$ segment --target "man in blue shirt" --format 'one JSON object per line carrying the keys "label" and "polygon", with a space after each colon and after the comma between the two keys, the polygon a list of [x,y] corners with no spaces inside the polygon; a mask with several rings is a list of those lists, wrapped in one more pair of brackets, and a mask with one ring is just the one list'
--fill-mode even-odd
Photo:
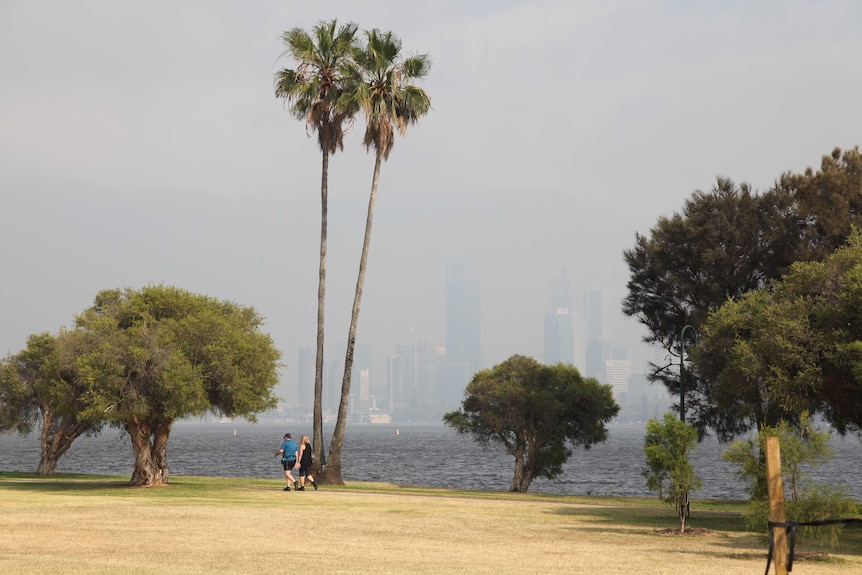
{"label": "man in blue shirt", "polygon": [[284,440],[279,450],[275,453],[275,457],[281,455],[286,480],[288,484],[283,491],[290,491],[292,483],[296,488],[299,484],[293,477],[291,472],[296,465],[299,448],[298,444],[291,439],[291,434],[287,432],[284,436]]}

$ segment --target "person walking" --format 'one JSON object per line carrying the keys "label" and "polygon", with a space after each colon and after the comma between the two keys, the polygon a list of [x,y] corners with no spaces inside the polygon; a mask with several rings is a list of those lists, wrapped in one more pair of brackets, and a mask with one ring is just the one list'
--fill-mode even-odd
{"label": "person walking", "polygon": [[299,487],[299,482],[293,477],[292,472],[297,462],[299,447],[296,442],[292,440],[290,432],[284,435],[284,440],[279,449],[275,454],[274,457],[281,455],[284,472],[288,484],[283,491],[291,491],[291,483],[297,490]]}
{"label": "person walking", "polygon": [[309,481],[316,491],[318,486],[314,478],[311,474],[311,467],[313,463],[313,452],[308,435],[303,435],[300,442],[298,459],[299,463],[299,473],[300,485],[299,490],[304,491],[306,482]]}

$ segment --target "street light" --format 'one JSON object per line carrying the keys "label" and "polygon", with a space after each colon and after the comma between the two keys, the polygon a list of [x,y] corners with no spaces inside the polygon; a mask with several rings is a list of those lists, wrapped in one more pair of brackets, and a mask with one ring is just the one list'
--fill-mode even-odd
{"label": "street light", "polygon": [[693,325],[687,324],[682,327],[680,338],[680,420],[685,422],[685,402],[684,367],[685,337],[686,331],[691,329],[694,335],[694,343],[696,346],[697,340],[697,330]]}
{"label": "street light", "polygon": [[[680,420],[685,423],[685,396],[684,373],[684,367],[685,337],[687,330],[691,329],[694,336],[694,343],[696,346],[697,340],[697,330],[693,325],[687,324],[683,326],[680,335]],[[690,517],[690,505],[689,494],[686,492],[684,501],[681,505],[686,517]]]}

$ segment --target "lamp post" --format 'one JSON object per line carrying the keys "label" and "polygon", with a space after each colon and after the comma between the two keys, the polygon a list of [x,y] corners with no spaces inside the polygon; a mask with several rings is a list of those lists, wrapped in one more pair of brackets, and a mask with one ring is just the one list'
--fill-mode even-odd
{"label": "lamp post", "polygon": [[680,338],[680,420],[685,422],[685,398],[684,369],[684,365],[685,341],[685,337],[687,330],[692,329],[694,336],[694,343],[697,344],[697,333],[696,329],[693,325],[687,324],[682,327]]}
{"label": "lamp post", "polygon": [[[680,420],[685,423],[685,395],[684,372],[684,368],[685,336],[688,329],[692,330],[694,337],[694,343],[697,344],[697,330],[693,325],[687,324],[682,327],[680,335]],[[686,518],[690,516],[690,505],[689,494],[686,492],[684,501],[681,505]]]}

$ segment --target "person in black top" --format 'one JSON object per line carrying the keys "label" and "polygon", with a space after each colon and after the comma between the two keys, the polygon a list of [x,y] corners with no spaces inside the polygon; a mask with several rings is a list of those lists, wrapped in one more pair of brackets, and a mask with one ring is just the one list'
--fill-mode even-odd
{"label": "person in black top", "polygon": [[304,491],[306,482],[309,481],[316,491],[318,486],[314,478],[311,474],[311,468],[313,461],[312,447],[308,435],[303,435],[300,441],[298,463],[299,461],[299,473],[300,485],[299,490]]}

